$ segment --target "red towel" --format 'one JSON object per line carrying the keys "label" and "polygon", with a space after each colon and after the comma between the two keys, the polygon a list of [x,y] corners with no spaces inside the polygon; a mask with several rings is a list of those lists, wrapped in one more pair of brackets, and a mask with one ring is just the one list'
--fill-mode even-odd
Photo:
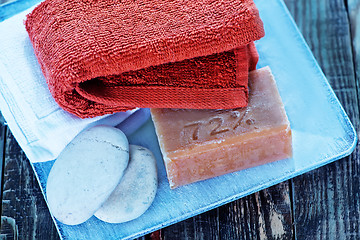
{"label": "red towel", "polygon": [[258,56],[253,42],[264,35],[263,26],[256,7],[252,0],[196,0],[106,0],[102,1],[92,0],[46,0],[29,14],[25,23],[37,57],[52,94],[62,108],[80,117],[90,117],[140,107],[207,108],[211,109],[243,107],[247,105],[247,85],[248,71],[255,68]]}

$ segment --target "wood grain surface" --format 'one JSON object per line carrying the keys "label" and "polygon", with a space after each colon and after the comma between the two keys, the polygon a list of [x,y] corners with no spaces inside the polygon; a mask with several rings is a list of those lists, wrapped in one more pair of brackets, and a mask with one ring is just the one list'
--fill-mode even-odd
{"label": "wood grain surface", "polygon": [[[213,210],[165,228],[139,239],[177,239],[182,240],[219,239],[360,239],[360,174],[359,143],[353,154],[333,163],[225,205]],[[360,124],[359,114],[360,44],[360,0],[284,0],[326,76],[358,132]],[[2,170],[1,239],[58,239],[57,233],[30,165],[10,132],[0,119],[0,153],[3,157]]]}
{"label": "wood grain surface", "polygon": [[[360,239],[359,218],[360,211],[359,164],[359,143],[354,153],[350,156],[323,167],[300,176],[291,180],[294,211],[294,233],[297,239]],[[289,8],[306,40],[340,101],[355,127],[359,131],[359,116],[358,81],[354,67],[356,58],[353,54],[352,45],[354,43],[351,32],[352,27],[356,25],[356,21],[349,22],[348,4],[342,0],[325,0],[319,1],[303,0],[301,1],[287,1]]]}
{"label": "wood grain surface", "polygon": [[1,229],[1,237],[6,236],[6,239],[60,239],[55,228],[38,183],[34,175],[34,173],[29,162],[9,130],[6,130],[6,136],[4,158],[4,163],[2,188],[2,206]]}

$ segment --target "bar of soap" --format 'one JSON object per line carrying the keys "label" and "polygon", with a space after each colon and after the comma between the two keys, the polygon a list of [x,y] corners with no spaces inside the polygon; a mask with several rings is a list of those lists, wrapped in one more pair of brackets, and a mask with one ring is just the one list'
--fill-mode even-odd
{"label": "bar of soap", "polygon": [[227,110],[203,110],[181,109],[150,109],[163,156],[170,186],[172,188],[236,171],[291,157],[292,153],[292,141],[290,125],[273,76],[269,67],[265,67],[251,72],[249,76],[249,103],[247,107]]}

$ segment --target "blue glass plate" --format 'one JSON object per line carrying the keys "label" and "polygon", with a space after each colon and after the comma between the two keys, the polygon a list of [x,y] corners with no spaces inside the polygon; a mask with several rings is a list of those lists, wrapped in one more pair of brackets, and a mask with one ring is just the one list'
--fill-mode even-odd
{"label": "blue glass plate", "polygon": [[[341,158],[352,153],[357,140],[356,133],[353,127],[291,17],[284,3],[280,0],[255,0],[265,25],[266,37],[256,42],[260,57],[258,68],[269,65],[274,75],[290,121],[293,133],[293,158],[241,171],[181,187],[174,190],[170,190],[153,125],[150,120],[140,129],[129,137],[131,143],[147,147],[153,151],[157,159],[159,178],[159,189],[154,202],[148,211],[139,218],[127,223],[117,224],[111,224],[105,223],[93,217],[83,224],[76,226],[68,226],[54,220],[62,238],[67,239],[129,239],[137,237],[191,217],[296,176]],[[32,164],[43,190],[53,162]]]}

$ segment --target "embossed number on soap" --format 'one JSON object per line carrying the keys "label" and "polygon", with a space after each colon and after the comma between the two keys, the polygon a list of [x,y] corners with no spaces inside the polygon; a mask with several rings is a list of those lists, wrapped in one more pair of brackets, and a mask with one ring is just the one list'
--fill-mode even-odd
{"label": "embossed number on soap", "polygon": [[229,128],[222,128],[224,121],[223,117],[215,117],[209,120],[209,124],[215,126],[210,133],[211,136],[226,132],[230,130]]}
{"label": "embossed number on soap", "polygon": [[[186,132],[189,128],[192,133],[191,138],[193,140],[197,140],[199,139],[199,135],[200,127],[202,124],[201,122],[195,122],[184,126],[184,130],[182,130]],[[182,136],[187,136],[186,133]]]}
{"label": "embossed number on soap", "polygon": [[236,119],[237,119],[237,121],[233,128],[233,130],[234,130],[240,126],[243,122],[244,119],[247,114],[248,110],[246,110],[241,112],[239,111],[233,111],[231,112],[231,116]]}
{"label": "embossed number on soap", "polygon": [[181,136],[182,140],[186,142],[196,141],[202,138],[206,139],[210,137],[230,131],[234,131],[235,130],[245,123],[246,123],[245,118],[248,112],[247,110],[243,111],[239,110],[231,110],[233,111],[225,110],[218,110],[214,112],[216,112],[217,116],[213,117],[208,120],[204,121],[199,121],[193,122],[184,126]]}

